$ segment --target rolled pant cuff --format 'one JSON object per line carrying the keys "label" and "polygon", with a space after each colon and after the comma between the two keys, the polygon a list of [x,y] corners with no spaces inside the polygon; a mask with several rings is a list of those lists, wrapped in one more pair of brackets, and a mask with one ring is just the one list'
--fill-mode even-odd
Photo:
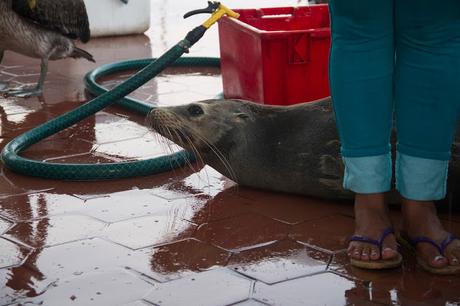
{"label": "rolled pant cuff", "polygon": [[360,193],[365,194],[386,192],[391,189],[392,168],[391,153],[388,153],[383,155],[360,157],[343,157],[345,168],[343,187],[356,193]]}
{"label": "rolled pant cuff", "polygon": [[396,188],[404,198],[411,200],[422,201],[431,201],[443,199],[446,195],[448,168],[449,160],[441,160],[421,158],[403,154],[398,151],[396,162]]}

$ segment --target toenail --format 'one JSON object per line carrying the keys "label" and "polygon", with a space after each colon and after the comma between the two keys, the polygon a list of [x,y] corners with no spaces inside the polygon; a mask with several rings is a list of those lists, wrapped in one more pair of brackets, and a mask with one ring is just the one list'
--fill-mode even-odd
{"label": "toenail", "polygon": [[434,260],[434,261],[438,262],[441,261],[442,261],[446,258],[443,256],[439,255],[435,257]]}
{"label": "toenail", "polygon": [[457,258],[452,258],[451,262],[455,265],[458,265],[459,262]]}

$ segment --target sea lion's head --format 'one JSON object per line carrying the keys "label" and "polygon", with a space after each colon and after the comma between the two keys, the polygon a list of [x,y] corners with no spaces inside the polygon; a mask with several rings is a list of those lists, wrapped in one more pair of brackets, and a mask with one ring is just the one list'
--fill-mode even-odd
{"label": "sea lion's head", "polygon": [[159,107],[155,108],[148,114],[146,122],[148,126],[161,135],[182,147],[193,152],[206,153],[217,149],[221,152],[227,151],[238,142],[243,135],[237,135],[245,130],[243,127],[253,120],[253,117],[247,108],[247,102],[236,100],[206,100],[185,105],[166,107]]}

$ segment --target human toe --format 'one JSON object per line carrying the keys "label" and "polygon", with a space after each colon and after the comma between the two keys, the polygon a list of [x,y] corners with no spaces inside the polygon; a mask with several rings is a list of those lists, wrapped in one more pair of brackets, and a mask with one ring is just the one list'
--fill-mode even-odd
{"label": "human toe", "polygon": [[454,266],[460,265],[460,241],[458,240],[457,240],[453,242],[452,245],[447,248],[445,252],[445,256],[447,259],[449,263],[449,265]]}
{"label": "human toe", "polygon": [[367,246],[364,246],[362,249],[361,257],[360,259],[365,261],[369,261],[370,258],[371,248]]}
{"label": "human toe", "polygon": [[354,245],[350,245],[351,252],[349,254],[353,259],[360,260],[362,255],[363,248],[362,246],[358,244],[359,245],[352,244]]}
{"label": "human toe", "polygon": [[395,258],[396,257],[398,253],[394,248],[388,247],[384,247],[382,250],[381,255],[382,259],[386,260]]}
{"label": "human toe", "polygon": [[372,249],[371,247],[371,251],[370,256],[371,260],[376,260],[380,259],[380,253],[378,249],[378,248],[373,247]]}

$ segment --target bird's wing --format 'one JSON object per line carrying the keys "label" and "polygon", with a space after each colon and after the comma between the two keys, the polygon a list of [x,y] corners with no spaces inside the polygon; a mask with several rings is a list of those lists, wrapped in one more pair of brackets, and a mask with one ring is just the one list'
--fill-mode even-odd
{"label": "bird's wing", "polygon": [[60,32],[62,34],[74,39],[78,38],[83,42],[89,41],[90,37],[89,21],[85,5],[83,0],[36,0],[35,7],[31,7],[28,0],[13,0],[13,10],[18,14],[30,20],[39,25],[48,29]]}

